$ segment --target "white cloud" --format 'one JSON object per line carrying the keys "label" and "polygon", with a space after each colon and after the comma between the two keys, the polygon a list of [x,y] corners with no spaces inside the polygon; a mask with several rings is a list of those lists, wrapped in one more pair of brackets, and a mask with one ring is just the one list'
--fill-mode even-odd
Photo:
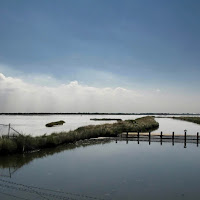
{"label": "white cloud", "polygon": [[153,92],[143,91],[136,91],[120,87],[114,88],[107,87],[101,88],[84,85],[81,84],[77,81],[73,81],[67,84],[62,84],[53,87],[47,86],[41,86],[38,84],[34,84],[28,83],[19,78],[7,77],[0,73],[0,112],[196,112],[200,112],[198,104],[200,97],[198,96],[192,97],[188,97],[181,94],[168,94],[152,91]]}
{"label": "white cloud", "polygon": [[156,92],[160,92],[161,90],[160,89],[156,89]]}

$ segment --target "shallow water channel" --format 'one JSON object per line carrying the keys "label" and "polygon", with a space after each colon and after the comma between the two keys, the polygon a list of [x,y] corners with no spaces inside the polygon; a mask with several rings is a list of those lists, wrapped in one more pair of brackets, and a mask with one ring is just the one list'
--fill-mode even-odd
{"label": "shallow water channel", "polygon": [[199,199],[199,182],[200,176],[199,172],[200,162],[200,148],[193,144],[188,144],[187,148],[183,148],[183,144],[176,144],[173,146],[169,143],[164,143],[161,147],[160,143],[154,143],[142,142],[138,143],[133,141],[125,142],[127,141],[112,141],[108,140],[104,141],[92,140],[69,145],[43,151],[36,153],[5,157],[0,157],[1,162],[0,167],[1,174],[0,181],[0,199],[6,200],[19,198],[26,199],[111,199],[115,200],[130,199],[144,200],[149,199],[162,199],[166,200],[177,199],[186,199],[194,200]]}

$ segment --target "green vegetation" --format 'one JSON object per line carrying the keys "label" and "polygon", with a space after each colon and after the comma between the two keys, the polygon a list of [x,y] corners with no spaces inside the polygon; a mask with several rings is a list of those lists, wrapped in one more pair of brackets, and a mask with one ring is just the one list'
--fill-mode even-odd
{"label": "green vegetation", "polygon": [[58,125],[62,125],[66,122],[62,120],[54,122],[53,122],[46,124],[46,127],[52,127]]}
{"label": "green vegetation", "polygon": [[112,118],[92,118],[89,120],[98,121],[122,121],[122,119]]}
{"label": "green vegetation", "polygon": [[198,124],[200,124],[200,117],[171,117],[174,119],[182,120],[195,123]]}
{"label": "green vegetation", "polygon": [[55,147],[62,144],[72,143],[81,140],[100,137],[115,137],[119,134],[123,132],[140,132],[151,131],[157,129],[159,125],[155,120],[154,117],[149,116],[147,117],[143,117],[135,120],[131,120],[119,121],[115,123],[111,124],[96,125],[92,125],[81,127],[73,131],[57,133],[54,133],[50,135],[45,135],[36,137],[20,135],[17,137],[11,139],[5,138],[0,138],[0,154],[5,154],[20,153],[32,151],[45,148]]}

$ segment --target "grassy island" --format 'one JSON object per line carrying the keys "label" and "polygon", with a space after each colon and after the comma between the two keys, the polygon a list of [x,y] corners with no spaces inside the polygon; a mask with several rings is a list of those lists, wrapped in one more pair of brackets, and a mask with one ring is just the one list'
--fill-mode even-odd
{"label": "grassy island", "polygon": [[62,125],[66,122],[62,120],[54,122],[53,122],[46,124],[46,127],[52,127],[58,125]]}
{"label": "grassy island", "polygon": [[122,121],[122,119],[116,118],[92,118],[89,120],[98,121]]}
{"label": "grassy island", "polygon": [[140,131],[141,132],[156,130],[159,126],[158,122],[155,121],[154,117],[148,116],[146,117],[139,118],[135,120],[129,120],[119,121],[115,123],[111,124],[96,125],[92,125],[81,127],[73,131],[63,132],[57,133],[53,133],[50,135],[46,135],[35,137],[22,135],[12,138],[0,138],[0,154],[7,154],[20,153],[32,151],[46,148],[55,147],[62,144],[72,143],[81,140],[100,137],[114,137],[118,136],[121,132],[136,132]]}
{"label": "grassy island", "polygon": [[171,117],[174,119],[186,121],[191,122],[198,124],[200,124],[200,117]]}

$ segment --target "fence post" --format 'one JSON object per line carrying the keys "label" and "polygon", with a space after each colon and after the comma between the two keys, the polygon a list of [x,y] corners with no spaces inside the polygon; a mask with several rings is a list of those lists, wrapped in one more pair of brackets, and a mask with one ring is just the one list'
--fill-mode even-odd
{"label": "fence post", "polygon": [[128,133],[127,131],[126,136],[128,139]]}
{"label": "fence post", "polygon": [[10,131],[10,124],[9,122],[8,129],[8,137],[9,139]]}
{"label": "fence post", "polygon": [[161,130],[160,139],[161,139],[160,142],[162,146],[162,138],[163,134]]}
{"label": "fence post", "polygon": [[184,148],[186,148],[186,142],[187,144],[186,140],[186,136],[187,130],[184,130]]}
{"label": "fence post", "polygon": [[198,148],[199,138],[199,132],[197,132],[197,146]]}
{"label": "fence post", "polygon": [[172,138],[174,141],[174,132],[172,132]]}
{"label": "fence post", "polygon": [[172,132],[172,144],[174,147],[174,132]]}
{"label": "fence post", "polygon": [[151,143],[151,132],[149,132],[149,146]]}

